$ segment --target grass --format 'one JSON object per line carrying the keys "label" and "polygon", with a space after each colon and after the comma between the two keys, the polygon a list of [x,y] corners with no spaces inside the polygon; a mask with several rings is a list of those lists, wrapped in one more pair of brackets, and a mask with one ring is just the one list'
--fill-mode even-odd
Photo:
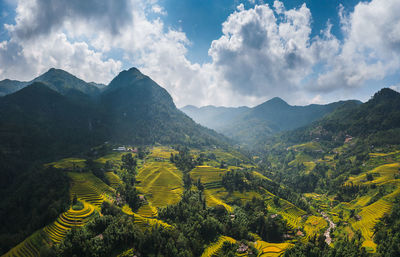
{"label": "grass", "polygon": [[39,251],[40,247],[45,241],[43,234],[41,230],[38,230],[19,244],[6,253],[6,254],[2,255],[2,257],[23,257],[28,256],[37,257],[41,256]]}
{"label": "grass", "polygon": [[166,162],[151,162],[145,164],[139,171],[138,175],[136,176],[137,182],[138,180],[137,188],[140,192],[144,194],[147,200],[152,206],[157,208],[164,207],[171,204],[176,204],[180,199],[183,192],[182,172],[178,170],[175,166],[170,163]]}
{"label": "grass", "polygon": [[282,256],[287,249],[291,248],[294,244],[286,243],[270,243],[263,241],[257,241],[254,243],[254,247],[259,251],[259,253],[257,257],[275,257]]}
{"label": "grass", "polygon": [[43,230],[49,238],[53,243],[59,243],[73,227],[78,227],[83,226],[89,221],[91,217],[94,212],[94,207],[89,204],[84,202],[84,208],[80,210],[76,210],[70,209],[66,212],[62,213],[57,219],[57,220],[52,223],[44,228]]}
{"label": "grass", "polygon": [[218,253],[221,249],[224,243],[227,242],[231,244],[236,244],[236,240],[230,237],[226,236],[220,236],[217,241],[211,244],[206,248],[201,256],[202,257],[211,257]]}

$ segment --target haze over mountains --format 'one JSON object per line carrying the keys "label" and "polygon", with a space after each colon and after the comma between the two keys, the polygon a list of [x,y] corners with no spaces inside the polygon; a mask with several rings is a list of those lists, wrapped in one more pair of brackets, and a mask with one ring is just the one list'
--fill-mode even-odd
{"label": "haze over mountains", "polygon": [[194,106],[186,106],[181,109],[183,111],[197,122],[203,125],[211,128],[241,143],[252,145],[265,138],[279,132],[295,129],[306,125],[318,119],[331,112],[343,104],[350,103],[359,104],[362,102],[356,100],[350,101],[341,101],[324,105],[313,104],[305,106],[291,106],[280,98],[276,97],[252,108],[246,107],[233,108],[208,106],[198,108]]}

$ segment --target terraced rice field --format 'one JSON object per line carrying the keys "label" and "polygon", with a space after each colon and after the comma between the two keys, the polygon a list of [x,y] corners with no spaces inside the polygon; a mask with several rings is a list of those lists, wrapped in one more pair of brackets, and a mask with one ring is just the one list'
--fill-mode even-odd
{"label": "terraced rice field", "polygon": [[[108,154],[97,159],[94,161],[103,164],[105,164],[107,161],[116,166],[119,167],[122,163],[121,159],[122,155],[128,154],[125,152],[115,152]],[[132,153],[133,156],[135,156],[135,153]]]}
{"label": "terraced rice field", "polygon": [[47,166],[52,166],[56,168],[61,169],[73,170],[77,168],[83,168],[86,166],[85,161],[87,160],[80,158],[66,158],[55,162],[49,163],[48,162]]}
{"label": "terraced rice field", "polygon": [[304,164],[306,162],[310,162],[314,159],[312,157],[303,152],[297,153],[295,159],[288,163],[288,165],[293,166]]}
{"label": "terraced rice field", "polygon": [[39,257],[40,255],[39,250],[44,241],[45,240],[41,230],[37,231],[27,238],[22,242],[13,248],[8,252],[1,257]]}
{"label": "terraced rice field", "polygon": [[153,162],[149,163],[146,163],[143,168],[140,169],[138,174],[136,178],[138,182],[137,189],[144,194],[148,202],[154,207],[165,207],[169,205],[177,203],[180,199],[183,192],[182,172],[178,170],[175,166],[168,162]]}
{"label": "terraced rice field", "polygon": [[254,247],[259,251],[259,253],[257,257],[275,257],[282,256],[287,249],[291,248],[294,244],[286,243],[270,243],[263,241],[257,241],[254,243]]}
{"label": "terraced rice field", "polygon": [[62,213],[53,223],[45,227],[43,230],[46,233],[53,243],[59,243],[73,227],[80,227],[85,225],[89,221],[91,217],[94,212],[94,207],[87,203],[83,202],[84,206],[82,210],[76,210],[70,209],[66,212]]}
{"label": "terraced rice field", "polygon": [[217,188],[222,186],[221,183],[222,177],[227,171],[223,169],[216,168],[209,166],[198,166],[191,171],[190,170],[190,175],[193,180],[196,181],[200,178],[201,181],[205,188],[206,189],[210,189]]}
{"label": "terraced rice field", "polygon": [[317,216],[309,216],[306,221],[304,225],[304,229],[306,233],[306,239],[309,239],[318,234],[323,228],[327,227],[328,223],[327,222],[323,217]]}
{"label": "terraced rice field", "polygon": [[115,190],[107,185],[102,181],[91,173],[87,172],[85,173],[69,172],[68,174],[72,181],[70,190],[71,198],[76,195],[78,199],[89,203],[95,206],[100,207],[104,200],[108,198],[111,200],[115,192]]}
{"label": "terraced rice field", "polygon": [[158,214],[157,208],[154,207],[150,205],[152,204],[147,204],[142,206],[141,206],[137,212],[140,216],[148,218],[153,218],[157,216]]}
{"label": "terraced rice field", "polygon": [[225,192],[224,189],[219,188],[216,189],[205,189],[204,192],[206,203],[208,206],[215,207],[221,205],[225,207],[225,208],[228,212],[232,212],[233,210],[233,208],[222,200],[222,196],[226,194],[226,190]]}
{"label": "terraced rice field", "polygon": [[306,214],[306,212],[298,207],[283,199],[279,199],[280,205],[280,207],[276,207],[272,204],[272,200],[267,200],[268,206],[268,210],[279,214],[287,221],[288,226],[292,228],[292,229],[296,229],[300,228],[302,224],[301,225],[302,216]]}
{"label": "terraced rice field", "polygon": [[[399,174],[400,164],[400,163],[390,163],[392,164],[388,164],[382,165],[368,172],[355,177],[350,177],[346,183],[347,184],[383,184],[394,179],[394,175]],[[366,177],[368,173],[374,175],[374,180],[370,181],[369,180],[368,182]],[[378,175],[375,174],[380,174]]]}
{"label": "terraced rice field", "polygon": [[396,151],[395,151],[387,153],[369,153],[369,156],[374,157],[383,157],[399,154],[400,152],[400,150]]}
{"label": "terraced rice field", "polygon": [[227,242],[231,244],[236,244],[236,240],[230,237],[226,236],[220,236],[218,239],[218,241],[209,245],[205,250],[201,256],[202,257],[211,257],[213,256],[220,251],[224,243]]}
{"label": "terraced rice field", "polygon": [[124,205],[122,208],[122,211],[126,214],[134,217],[134,223],[138,225],[144,229],[148,229],[154,227],[162,227],[166,229],[171,229],[174,227],[169,224],[160,220],[153,218],[147,218],[140,215],[136,213],[134,213],[128,205]]}
{"label": "terraced rice field", "polygon": [[152,148],[151,152],[148,156],[148,158],[156,158],[169,159],[171,155],[171,153],[175,155],[179,153],[179,152],[171,148],[162,146],[158,146],[160,147],[156,147]]}
{"label": "terraced rice field", "polygon": [[389,212],[391,208],[392,204],[385,200],[382,199],[370,205],[363,208],[359,214],[361,220],[352,223],[352,227],[356,230],[360,230],[365,240],[363,246],[368,250],[374,252],[376,248],[376,244],[373,241],[373,229],[378,220],[384,216],[384,214]]}
{"label": "terraced rice field", "polygon": [[105,175],[109,181],[111,186],[111,187],[116,188],[121,185],[122,185],[122,181],[119,177],[118,175],[117,175],[113,172],[106,172]]}
{"label": "terraced rice field", "polygon": [[302,163],[305,165],[306,171],[305,169],[306,173],[309,173],[315,168],[316,164],[315,162],[309,161],[311,162],[306,162]]}

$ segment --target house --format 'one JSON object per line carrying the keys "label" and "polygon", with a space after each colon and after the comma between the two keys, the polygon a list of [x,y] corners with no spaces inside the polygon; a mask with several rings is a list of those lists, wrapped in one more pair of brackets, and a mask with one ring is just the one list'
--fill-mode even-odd
{"label": "house", "polygon": [[126,147],[122,146],[119,147],[112,150],[116,151],[127,151]]}

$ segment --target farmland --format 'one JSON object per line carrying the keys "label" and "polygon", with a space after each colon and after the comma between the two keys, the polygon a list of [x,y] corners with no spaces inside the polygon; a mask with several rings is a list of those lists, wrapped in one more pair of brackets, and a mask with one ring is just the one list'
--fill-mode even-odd
{"label": "farmland", "polygon": [[167,162],[158,162],[154,162],[146,163],[138,172],[137,179],[138,183],[137,188],[140,192],[144,194],[146,198],[151,204],[154,207],[160,208],[168,205],[173,204],[178,202],[183,191],[182,173],[174,166]]}

